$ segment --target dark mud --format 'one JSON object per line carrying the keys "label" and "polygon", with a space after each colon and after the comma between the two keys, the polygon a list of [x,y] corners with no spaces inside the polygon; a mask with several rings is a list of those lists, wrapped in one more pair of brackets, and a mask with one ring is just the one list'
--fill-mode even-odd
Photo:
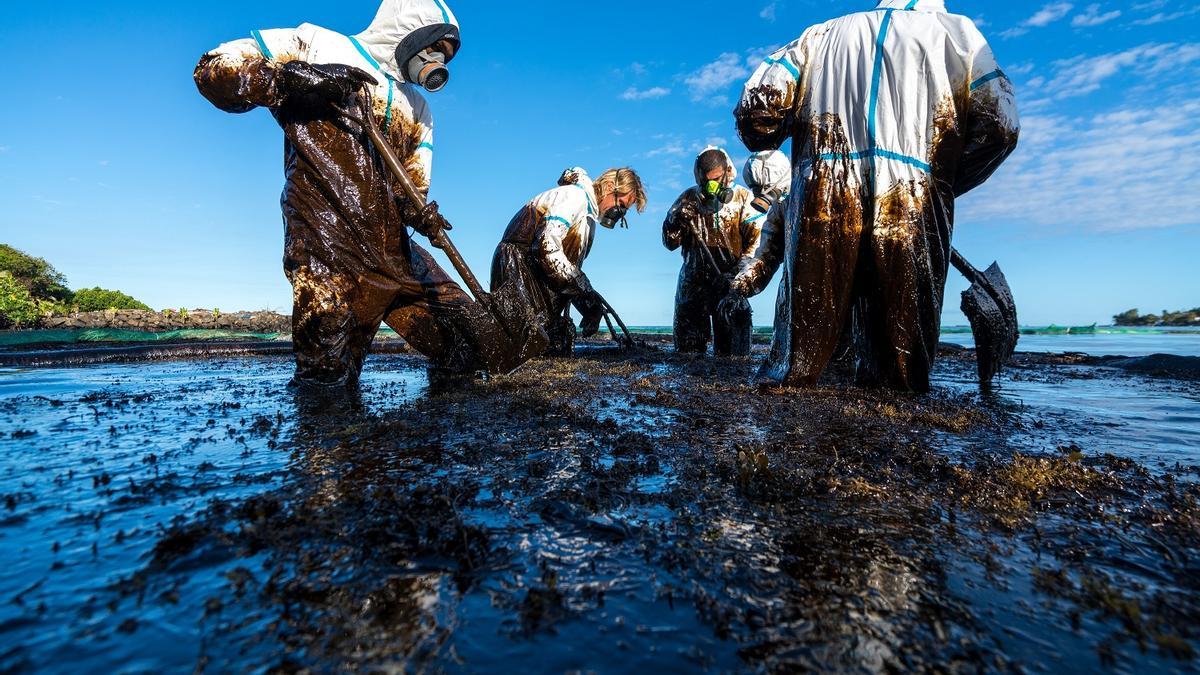
{"label": "dark mud", "polygon": [[1194,671],[1200,613],[1200,511],[1195,448],[1182,450],[1175,465],[1122,457],[1125,440],[1146,431],[1085,410],[1021,402],[1039,387],[1065,393],[1087,384],[1180,404],[1200,429],[1200,393],[1193,382],[1158,379],[1064,361],[1014,365],[988,397],[977,394],[970,355],[954,351],[937,364],[935,394],[908,398],[854,388],[829,377],[821,389],[761,391],[749,385],[758,362],[684,357],[649,347],[626,353],[589,347],[578,360],[538,360],[516,375],[445,394],[429,394],[416,356],[372,356],[360,398],[346,402],[299,397],[283,387],[292,369],[287,357],[7,373],[0,380],[0,543],[8,553],[0,578],[0,670],[378,670],[523,671],[768,670]]}

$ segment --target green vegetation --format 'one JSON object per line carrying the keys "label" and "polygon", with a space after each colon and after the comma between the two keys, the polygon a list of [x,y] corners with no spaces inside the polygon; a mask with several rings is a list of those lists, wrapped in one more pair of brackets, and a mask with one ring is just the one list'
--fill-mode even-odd
{"label": "green vegetation", "polygon": [[31,296],[26,288],[14,278],[10,272],[0,270],[0,329],[19,327],[35,323],[39,317],[37,303]]}
{"label": "green vegetation", "polygon": [[86,312],[113,309],[128,309],[151,310],[146,305],[121,292],[95,288],[72,292],[67,286],[67,279],[44,259],[32,256],[5,244],[0,244],[0,329],[36,327],[45,317],[76,311]]}
{"label": "green vegetation", "polygon": [[71,291],[66,287],[66,278],[44,259],[31,256],[7,245],[0,244],[0,271],[7,272],[28,291],[31,297],[68,303],[72,297]]}
{"label": "green vegetation", "polygon": [[1163,310],[1161,314],[1154,314],[1140,315],[1138,309],[1132,309],[1112,317],[1116,326],[1200,326],[1200,307],[1185,311],[1171,312]]}
{"label": "green vegetation", "polygon": [[98,311],[113,309],[133,309],[151,311],[148,306],[125,294],[118,291],[97,288],[83,289],[75,292],[73,303],[77,311],[83,312]]}

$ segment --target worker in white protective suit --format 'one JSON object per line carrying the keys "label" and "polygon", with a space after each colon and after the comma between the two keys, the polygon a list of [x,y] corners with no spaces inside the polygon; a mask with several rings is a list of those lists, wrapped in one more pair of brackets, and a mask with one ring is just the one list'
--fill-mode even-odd
{"label": "worker in white protective suit", "polygon": [[788,385],[814,386],[834,353],[845,325],[853,325],[859,382],[908,391],[927,391],[938,342],[944,285],[948,270],[955,198],[983,183],[1017,146],[1019,127],[1013,85],[999,68],[989,45],[969,18],[947,13],[943,0],[883,0],[875,10],[850,15],[808,28],[799,39],[769,56],[747,82],[734,114],[740,137],[751,151],[772,150],[791,139],[794,174],[784,228],[772,231],[758,254],[764,264],[747,266],[733,281],[731,303],[748,294],[782,263],[783,270],[773,348],[759,375],[764,381]]}
{"label": "worker in white protective suit", "polygon": [[460,47],[458,22],[442,0],[385,0],[368,29],[351,37],[307,23],[295,29],[253,30],[248,38],[224,44],[203,56],[194,74],[199,91],[221,110],[240,114],[259,106],[269,108],[284,131],[286,184],[281,201],[286,228],[284,266],[294,291],[293,331],[299,384],[340,385],[356,383],[366,354],[381,321],[395,329],[408,343],[434,361],[435,369],[464,373],[495,366],[496,335],[483,311],[410,236],[407,226],[433,237],[447,225],[433,202],[420,211],[391,189],[389,173],[361,127],[340,114],[337,109],[352,106],[359,117],[372,116],[420,189],[428,191],[433,153],[433,126],[429,107],[417,89],[439,90],[449,78],[448,64]]}
{"label": "worker in white protective suit", "polygon": [[742,175],[743,181],[754,197],[751,204],[756,212],[767,214],[774,210],[783,210],[792,185],[792,168],[790,159],[779,149],[753,153],[744,164]]}
{"label": "worker in white protective suit", "polygon": [[511,220],[494,254],[490,288],[494,292],[507,282],[516,284],[531,304],[533,312],[546,318],[545,329],[550,339],[549,356],[571,356],[577,329],[568,314],[573,305],[581,315],[580,332],[585,338],[595,334],[604,315],[603,301],[582,269],[592,247],[598,226],[613,230],[618,224],[627,227],[626,214],[631,207],[643,212],[647,201],[645,189],[638,174],[630,168],[609,169],[593,182],[584,169],[576,166],[563,172],[556,187],[533,197]]}
{"label": "worker in white protective suit", "polygon": [[742,168],[743,181],[751,193],[750,211],[762,217],[762,224],[757,247],[745,251],[738,261],[735,274],[753,280],[753,284],[741,283],[737,292],[728,293],[718,304],[718,314],[723,317],[735,317],[750,312],[748,298],[756,296],[764,290],[777,269],[783,253],[780,249],[763,250],[780,242],[779,234],[785,226],[788,198],[792,185],[792,168],[790,159],[779,149],[752,153]]}
{"label": "worker in white protective suit", "polygon": [[663,224],[663,244],[670,251],[682,249],[683,262],[677,283],[673,328],[676,350],[685,353],[706,353],[710,339],[716,356],[748,356],[751,348],[752,314],[748,304],[743,304],[738,311],[718,312],[718,306],[725,294],[742,258],[753,255],[758,246],[765,212],[753,208],[754,195],[746,188],[735,183],[737,172],[726,150],[710,146],[698,155],[693,166],[695,183],[680,195],[669,210]]}

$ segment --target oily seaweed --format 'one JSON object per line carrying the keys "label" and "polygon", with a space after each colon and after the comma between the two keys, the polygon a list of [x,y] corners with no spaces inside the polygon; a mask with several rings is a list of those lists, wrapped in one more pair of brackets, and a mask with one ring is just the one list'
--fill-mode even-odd
{"label": "oily seaweed", "polygon": [[[1074,378],[1102,378],[1115,394],[1137,387],[1145,395],[1198,395],[1192,387],[1069,362],[1017,364],[991,394],[978,394],[969,353],[943,353],[933,394],[912,397],[856,388],[832,372],[813,390],[761,390],[752,384],[755,360],[694,358],[649,348],[625,354],[596,343],[571,360],[537,360],[515,375],[432,395],[424,390],[421,358],[375,356],[358,397],[286,390],[291,364],[286,357],[117,367],[70,389],[51,377],[39,392],[3,398],[2,535],[21,552],[0,588],[12,600],[0,618],[6,645],[0,668],[107,670],[136,658],[149,669],[256,670],[769,670],[1066,670],[1191,668],[1197,643],[1200,492],[1188,466],[1151,468],[1119,456],[1104,421],[1082,413],[1047,424],[1044,403],[1017,401],[1018,376],[1070,385]],[[14,477],[18,457],[41,466]]]}

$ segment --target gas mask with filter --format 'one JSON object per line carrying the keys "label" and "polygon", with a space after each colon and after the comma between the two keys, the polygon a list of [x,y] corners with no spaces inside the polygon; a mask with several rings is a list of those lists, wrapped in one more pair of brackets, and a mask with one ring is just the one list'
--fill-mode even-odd
{"label": "gas mask with filter", "polygon": [[[694,174],[699,194],[701,209],[704,213],[713,214],[718,213],[724,206],[732,202],[735,196],[733,184],[733,168],[726,153],[718,147],[710,146],[697,157],[694,167]],[[719,172],[719,179],[712,178],[713,174]]]}
{"label": "gas mask with filter", "polygon": [[603,214],[599,222],[604,227],[608,229],[614,229],[619,224],[622,228],[627,229],[628,225],[626,215],[629,208],[618,204],[606,210]]}
{"label": "gas mask with filter", "polygon": [[783,153],[777,150],[756,153],[751,156],[743,169],[743,179],[754,195],[751,205],[759,213],[766,213],[777,203],[788,196],[791,185],[792,169],[790,159]]}
{"label": "gas mask with filter", "polygon": [[715,180],[709,180],[699,186],[702,198],[702,203],[708,212],[715,213],[719,211],[726,205],[732,202],[735,193],[732,187],[724,185],[721,181]]}
{"label": "gas mask with filter", "polygon": [[772,187],[765,187],[760,190],[756,191],[754,198],[751,202],[751,207],[761,213],[767,213],[775,203],[786,196],[785,191]]}
{"label": "gas mask with filter", "polygon": [[450,79],[449,62],[456,56],[461,44],[458,26],[447,23],[425,26],[417,29],[405,37],[395,49],[395,61],[405,81],[418,85],[430,92],[437,92],[444,88]]}
{"label": "gas mask with filter", "polygon": [[442,52],[429,48],[420,52],[409,60],[406,69],[406,73],[408,80],[423,87],[430,92],[440,91],[448,83],[450,76],[446,63],[446,57]]}

